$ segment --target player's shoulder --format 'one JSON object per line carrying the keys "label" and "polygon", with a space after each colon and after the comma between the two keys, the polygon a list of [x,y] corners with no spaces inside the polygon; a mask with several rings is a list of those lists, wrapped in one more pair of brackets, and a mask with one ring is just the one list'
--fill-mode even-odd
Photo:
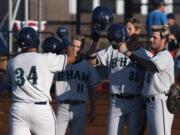
{"label": "player's shoulder", "polygon": [[151,52],[146,49],[142,47],[139,47],[137,50],[133,51],[137,56],[146,57],[147,57],[151,58],[153,55]]}
{"label": "player's shoulder", "polygon": [[161,55],[168,56],[166,57],[172,56],[168,50],[166,49],[163,50],[157,53],[159,54],[156,55]]}
{"label": "player's shoulder", "polygon": [[47,56],[52,57],[65,57],[67,55],[65,54],[61,54],[58,55],[55,53],[48,52],[50,53],[45,53]]}
{"label": "player's shoulder", "polygon": [[154,57],[154,59],[163,59],[166,61],[164,62],[168,62],[172,61],[173,62],[174,61],[172,56],[169,51],[165,49],[165,50],[158,52]]}
{"label": "player's shoulder", "polygon": [[80,65],[87,66],[93,66],[87,61],[89,60],[83,59],[79,62]]}
{"label": "player's shoulder", "polygon": [[153,53],[150,51],[142,47],[141,46],[142,49],[148,57],[153,57]]}
{"label": "player's shoulder", "polygon": [[101,49],[101,51],[100,49],[98,53],[108,52],[112,52],[113,50],[112,45],[109,46],[104,48]]}
{"label": "player's shoulder", "polygon": [[87,68],[94,68],[92,64],[87,61],[89,60],[83,59],[81,62],[82,66],[85,66]]}
{"label": "player's shoulder", "polygon": [[19,53],[10,58],[9,60],[13,61],[16,60],[21,60],[29,58],[30,58],[34,59],[32,58],[36,57],[37,52],[25,52],[23,53]]}
{"label": "player's shoulder", "polygon": [[47,58],[48,60],[52,60],[52,61],[58,58],[59,59],[61,59],[62,57],[62,59],[66,57],[66,55],[65,54],[59,55],[58,55],[54,53],[48,52],[50,53],[43,53],[42,56],[43,57]]}
{"label": "player's shoulder", "polygon": [[90,64],[87,59],[82,59],[81,62],[86,64]]}

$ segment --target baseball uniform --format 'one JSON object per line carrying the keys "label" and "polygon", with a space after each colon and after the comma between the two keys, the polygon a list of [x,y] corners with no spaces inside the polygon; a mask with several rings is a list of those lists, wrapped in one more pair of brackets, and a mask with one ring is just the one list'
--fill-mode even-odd
{"label": "baseball uniform", "polygon": [[[110,135],[122,135],[122,130],[125,124],[127,124],[127,134],[130,135],[138,135],[140,128],[140,113],[142,105],[142,101],[141,94],[143,79],[144,74],[144,70],[139,66],[134,63],[127,57],[125,55],[114,49],[113,49],[111,45],[110,47],[106,48],[99,52],[98,52],[97,56],[98,64],[106,66],[108,69],[110,88],[111,98],[109,111],[108,118],[108,123],[107,134]],[[135,49],[134,53],[146,59],[149,59],[149,55],[150,55],[145,49],[141,48],[140,48],[136,50]]]}
{"label": "baseball uniform", "polygon": [[35,135],[56,135],[56,122],[54,113],[49,102],[52,100],[50,94],[50,88],[53,80],[54,72],[60,71],[64,69],[66,65],[67,59],[66,55],[57,55],[50,53],[42,54],[35,52],[29,52],[25,53],[22,53],[9,60],[8,62],[5,79],[6,82],[12,84],[12,103],[9,116],[9,135],[30,135],[31,133]]}
{"label": "baseball uniform", "polygon": [[168,51],[164,49],[156,54],[151,60],[156,66],[158,70],[158,72],[148,71],[146,71],[144,83],[143,88],[143,96],[145,97],[146,105],[148,130],[150,134],[151,135],[171,135],[171,128],[174,115],[170,113],[167,109],[166,103],[167,97],[166,93],[167,94],[170,88],[170,87],[174,82],[174,63],[173,59],[171,55]]}
{"label": "baseball uniform", "polygon": [[87,106],[88,97],[90,92],[91,88],[95,87],[97,83],[99,83],[100,79],[97,73],[92,65],[90,65],[86,60],[82,60],[77,63],[70,65],[66,67],[65,71],[59,72],[56,75],[56,93],[58,105],[57,112],[57,127],[58,135],[65,135],[66,130],[69,124],[70,129],[71,131],[71,135],[84,135],[84,128],[86,124]]}

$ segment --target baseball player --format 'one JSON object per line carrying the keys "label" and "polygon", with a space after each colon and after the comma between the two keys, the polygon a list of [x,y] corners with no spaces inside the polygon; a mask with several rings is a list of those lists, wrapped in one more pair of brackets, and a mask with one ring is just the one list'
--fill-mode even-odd
{"label": "baseball player", "polygon": [[[141,30],[141,24],[139,20],[135,18],[129,18],[131,19],[127,20],[125,24],[127,28],[129,36],[130,36],[130,38],[128,42],[128,48],[132,50],[135,50],[133,49],[140,47],[138,46],[142,46],[142,45],[139,41]],[[145,131],[146,127],[146,120],[145,103],[143,103],[143,107],[141,113],[142,117],[141,115],[141,126],[142,124],[141,129],[139,135],[143,135]],[[152,57],[152,56],[153,55],[149,56]]]}
{"label": "baseball player", "polygon": [[[140,113],[142,106],[142,100],[141,95],[143,76],[144,76],[143,69],[135,63],[122,53],[118,51],[119,45],[124,44],[128,41],[129,37],[128,34],[127,29],[124,25],[118,24],[112,24],[108,29],[107,35],[108,39],[112,45],[96,53],[97,40],[94,39],[98,39],[96,34],[91,36],[94,41],[92,45],[93,51],[91,50],[89,57],[91,63],[97,65],[97,66],[102,65],[107,67],[109,72],[108,73],[110,85],[110,89],[111,97],[109,112],[108,117],[108,122],[107,135],[122,135],[122,130],[125,124],[127,125],[127,135],[138,135],[141,127],[140,122],[140,117],[141,117]],[[149,59],[148,52],[144,49],[140,47],[132,48],[135,50],[132,50],[134,53],[145,58],[145,59]]]}
{"label": "baseball player", "polygon": [[[66,67],[64,71],[56,73],[55,79],[55,83],[57,102],[58,103],[57,110],[57,134],[60,135],[65,135],[67,127],[69,126],[70,128],[71,135],[84,135],[84,129],[86,124],[87,112],[87,102],[89,97],[90,99],[90,110],[88,116],[90,122],[93,122],[95,120],[96,108],[96,104],[95,87],[97,83],[99,83],[100,79],[97,73],[92,65],[87,62],[86,60],[81,58],[80,60],[75,63]],[[80,55],[82,49],[84,45],[82,36],[77,36],[73,41],[74,55]]]}
{"label": "baseball player", "polygon": [[152,26],[151,47],[155,54],[150,60],[144,60],[143,58],[139,57],[133,52],[128,50],[126,45],[124,44],[119,47],[119,51],[126,55],[127,56],[132,60],[143,67],[147,70],[145,76],[143,88],[143,91],[142,91],[146,105],[147,121],[149,134],[152,135],[171,135],[171,128],[173,120],[174,115],[169,112],[166,105],[167,95],[171,85],[174,83],[174,63],[173,59],[171,55],[166,48],[166,43],[168,39],[169,33],[168,28],[164,26],[160,25],[161,26]]}
{"label": "baseball player", "polygon": [[5,78],[4,81],[12,86],[12,103],[9,116],[9,135],[56,135],[56,125],[55,116],[49,102],[51,101],[50,90],[53,78],[55,72],[65,70],[66,65],[75,62],[75,58],[72,52],[72,47],[67,47],[67,55],[59,55],[48,53],[41,54],[36,51],[39,46],[39,37],[37,32],[33,29],[29,27],[25,27],[19,32],[18,37],[19,46],[22,50],[22,52],[13,58],[8,61]]}

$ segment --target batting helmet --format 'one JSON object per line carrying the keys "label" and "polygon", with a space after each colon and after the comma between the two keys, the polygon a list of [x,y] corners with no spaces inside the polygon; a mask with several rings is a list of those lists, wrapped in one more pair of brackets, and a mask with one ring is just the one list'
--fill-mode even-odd
{"label": "batting helmet", "polygon": [[49,52],[58,54],[62,54],[64,50],[64,46],[62,42],[55,37],[51,36],[49,37],[47,37],[43,42],[42,47],[45,53],[49,53]]}
{"label": "batting helmet", "polygon": [[97,24],[102,30],[105,29],[108,24],[112,23],[113,19],[113,15],[112,11],[108,8],[104,6],[99,6],[95,8],[92,13],[92,22],[93,24]]}
{"label": "batting helmet", "polygon": [[126,42],[129,38],[127,29],[124,25],[120,24],[112,24],[108,29],[107,33],[107,37],[109,41],[109,43],[110,41],[114,49],[117,49],[118,47],[118,43],[122,42]]}
{"label": "batting helmet", "polygon": [[26,27],[24,28],[20,31],[18,35],[18,39],[19,47],[23,49],[24,50],[28,49],[29,48],[38,48],[40,40],[39,39],[39,35],[33,28],[29,27]]}
{"label": "batting helmet", "polygon": [[56,32],[56,33],[61,40],[62,40],[64,45],[66,46],[70,45],[69,37],[69,33],[67,28],[65,27],[59,27]]}

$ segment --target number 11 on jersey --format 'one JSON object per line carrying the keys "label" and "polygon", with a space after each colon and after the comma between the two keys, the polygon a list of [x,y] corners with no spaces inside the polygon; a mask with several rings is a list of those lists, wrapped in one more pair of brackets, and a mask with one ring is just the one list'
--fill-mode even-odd
{"label": "number 11 on jersey", "polygon": [[83,93],[83,84],[79,83],[77,85],[77,93]]}

